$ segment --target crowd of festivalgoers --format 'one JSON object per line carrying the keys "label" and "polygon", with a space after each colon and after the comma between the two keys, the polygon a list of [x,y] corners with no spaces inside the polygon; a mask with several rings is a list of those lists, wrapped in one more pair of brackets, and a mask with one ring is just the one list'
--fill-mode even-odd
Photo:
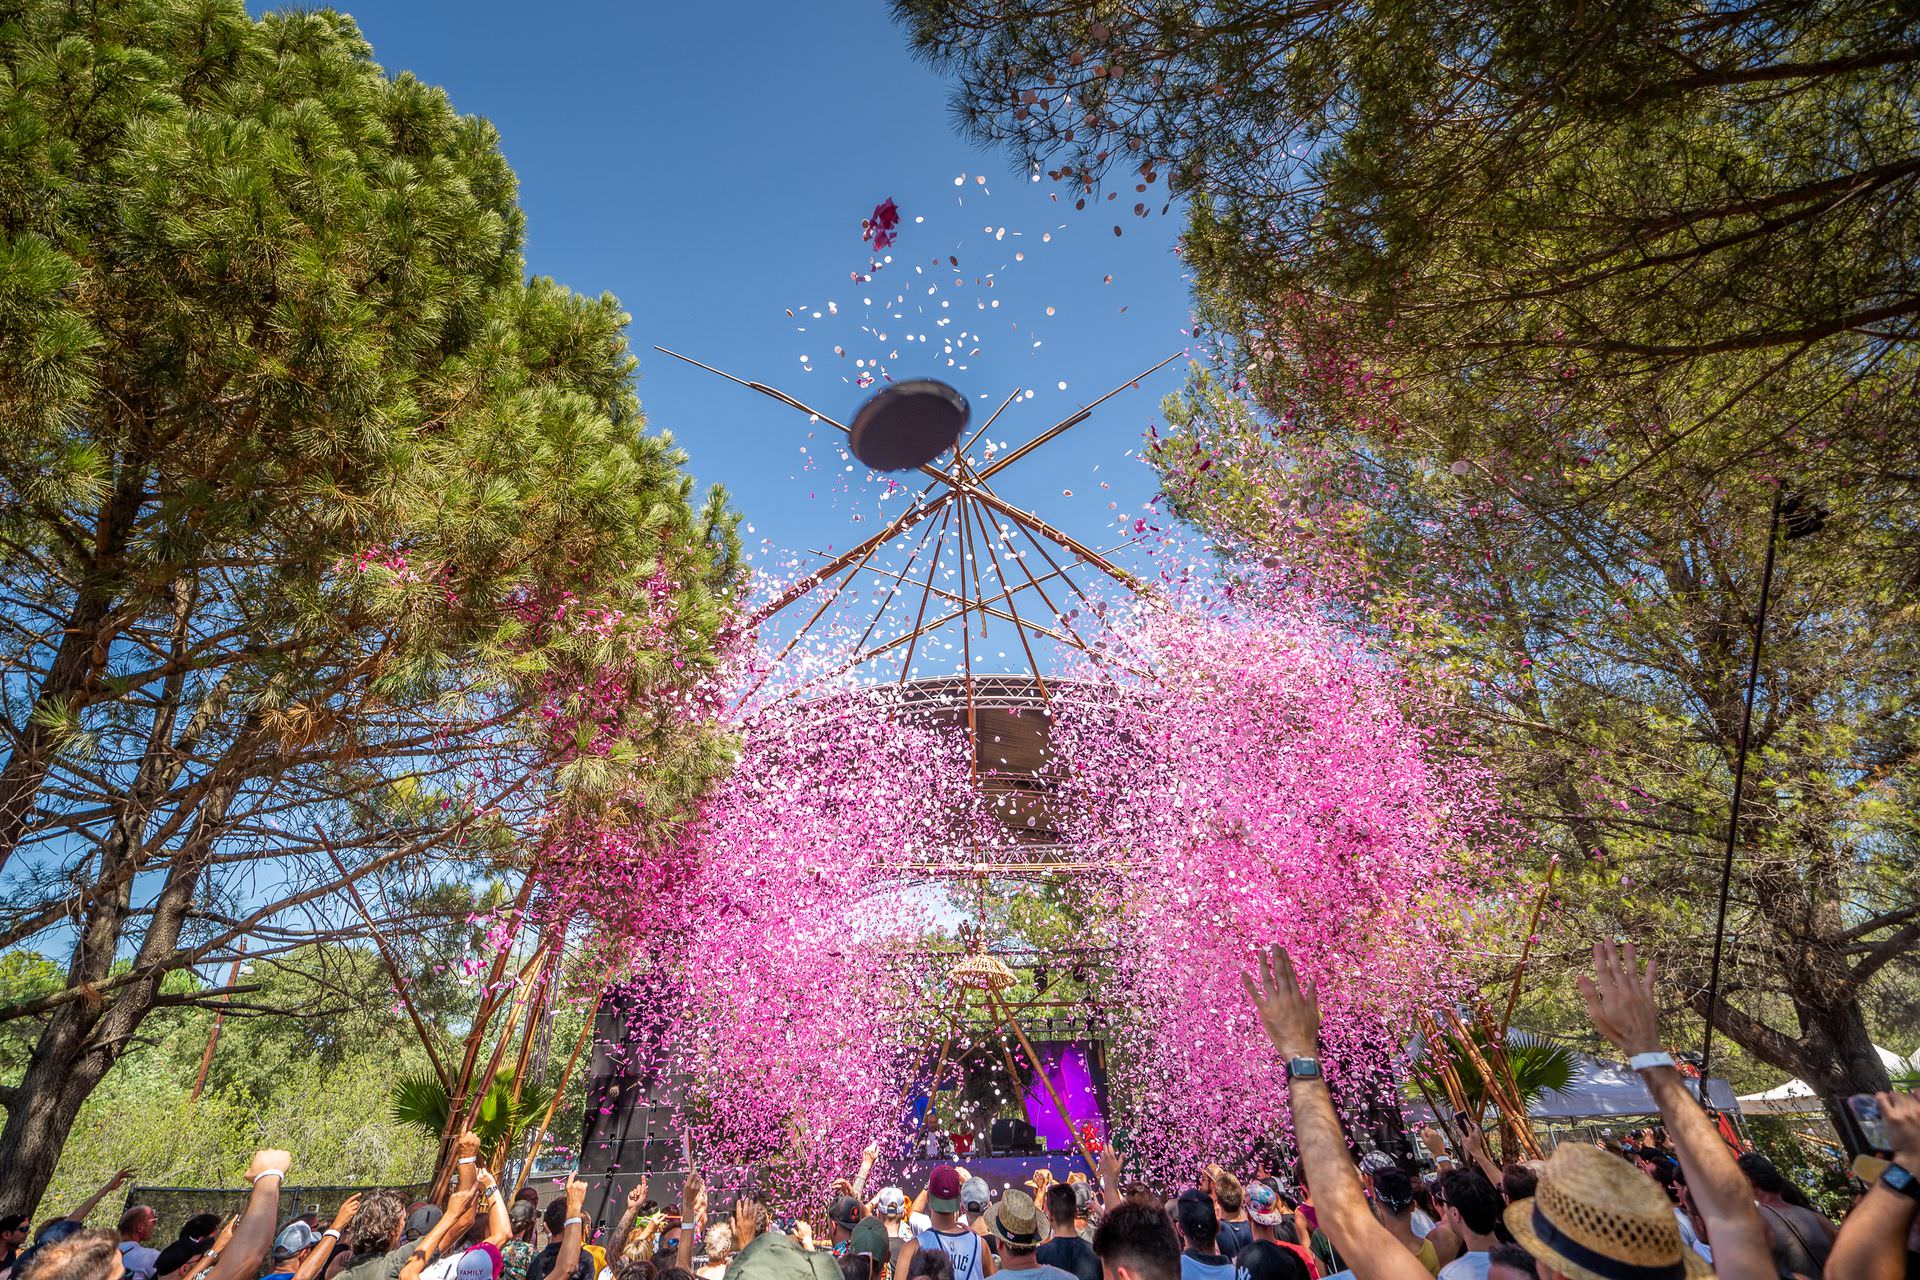
{"label": "crowd of festivalgoers", "polygon": [[132,1205],[113,1231],[85,1227],[86,1217],[130,1176],[125,1170],[63,1218],[43,1224],[28,1246],[26,1218],[0,1219],[0,1280],[593,1280],[979,1280],[1009,1272],[1008,1280],[1675,1280],[1715,1274],[1727,1280],[1915,1280],[1920,1263],[1920,1097],[1879,1094],[1891,1159],[1855,1164],[1863,1189],[1839,1226],[1821,1214],[1762,1155],[1737,1155],[1687,1090],[1659,1038],[1651,968],[1603,943],[1581,987],[1597,1029],[1631,1057],[1665,1123],[1602,1146],[1563,1143],[1545,1160],[1499,1166],[1471,1129],[1455,1145],[1432,1127],[1418,1133],[1426,1156],[1418,1166],[1380,1150],[1354,1157],[1318,1065],[1318,998],[1277,947],[1245,985],[1286,1071],[1298,1160],[1284,1177],[1253,1169],[1245,1179],[1215,1165],[1172,1194],[1124,1178],[1118,1153],[1103,1151],[1095,1182],[1078,1173],[1059,1183],[1045,1171],[1000,1193],[953,1165],[936,1166],[914,1196],[894,1185],[864,1194],[877,1152],[831,1190],[814,1220],[778,1221],[764,1191],[737,1192],[727,1214],[708,1218],[708,1190],[697,1173],[685,1179],[676,1214],[634,1187],[605,1234],[588,1231],[585,1182],[571,1178],[546,1206],[531,1187],[507,1195],[481,1163],[474,1135],[459,1136],[442,1201],[410,1205],[392,1190],[350,1197],[324,1227],[315,1215],[280,1218],[280,1185],[292,1161],[287,1151],[263,1150],[252,1159],[245,1210],[224,1222],[208,1214],[186,1220],[175,1239],[155,1248],[155,1211]]}

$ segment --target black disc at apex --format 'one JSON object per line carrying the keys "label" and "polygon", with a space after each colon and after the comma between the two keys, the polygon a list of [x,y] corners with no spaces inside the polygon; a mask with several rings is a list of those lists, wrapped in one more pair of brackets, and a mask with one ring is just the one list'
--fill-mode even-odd
{"label": "black disc at apex", "polygon": [[947,384],[930,378],[898,382],[873,395],[856,413],[850,431],[850,450],[859,461],[877,471],[908,470],[930,462],[955,446],[970,417],[970,407],[964,396]]}

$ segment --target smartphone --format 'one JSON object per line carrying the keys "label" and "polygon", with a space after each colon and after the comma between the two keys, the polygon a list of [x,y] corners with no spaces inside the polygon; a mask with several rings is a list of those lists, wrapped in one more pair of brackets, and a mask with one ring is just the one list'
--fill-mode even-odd
{"label": "smartphone", "polygon": [[1891,1149],[1883,1117],[1876,1097],[1868,1094],[1856,1094],[1849,1097],[1848,1105],[1859,1128],[1863,1143],[1876,1152],[1889,1153]]}

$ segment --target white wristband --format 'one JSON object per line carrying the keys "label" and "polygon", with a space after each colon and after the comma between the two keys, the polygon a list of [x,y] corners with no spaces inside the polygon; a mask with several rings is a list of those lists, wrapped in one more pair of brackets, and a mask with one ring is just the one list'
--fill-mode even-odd
{"label": "white wristband", "polygon": [[1661,1067],[1676,1067],[1676,1062],[1672,1055],[1663,1051],[1634,1054],[1629,1060],[1629,1065],[1632,1070],[1639,1072]]}
{"label": "white wristband", "polygon": [[579,1225],[584,1225],[584,1218],[580,1217],[568,1217],[563,1224],[563,1231],[566,1226]]}
{"label": "white wristband", "polygon": [[476,1163],[477,1157],[462,1157],[457,1160],[457,1164],[461,1165],[472,1164]]}
{"label": "white wristband", "polygon": [[278,1169],[266,1169],[249,1177],[250,1184],[257,1184],[258,1179],[271,1175],[284,1180],[286,1171]]}
{"label": "white wristband", "polygon": [[331,1237],[337,1241],[341,1239],[341,1231],[333,1228],[328,1228],[321,1233],[323,1237]]}

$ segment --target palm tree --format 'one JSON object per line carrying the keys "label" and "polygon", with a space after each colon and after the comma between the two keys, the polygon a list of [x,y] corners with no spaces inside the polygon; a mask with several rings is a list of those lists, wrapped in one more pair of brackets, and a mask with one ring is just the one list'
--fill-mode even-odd
{"label": "palm tree", "polygon": [[[1473,1053],[1451,1031],[1442,1034],[1437,1044],[1422,1044],[1411,1066],[1412,1083],[1434,1099],[1448,1096],[1442,1077],[1443,1066],[1450,1063],[1465,1096],[1468,1115],[1478,1120],[1493,1103],[1492,1094],[1475,1063],[1476,1057],[1491,1061],[1485,1033],[1475,1025],[1471,1031]],[[1513,1091],[1527,1108],[1544,1094],[1569,1088],[1579,1070],[1581,1058],[1574,1050],[1520,1030],[1508,1030],[1503,1047]],[[1502,1145],[1511,1151],[1513,1145],[1503,1124]]]}
{"label": "palm tree", "polygon": [[[481,1138],[481,1156],[489,1159],[545,1112],[553,1093],[533,1080],[523,1084],[517,1101],[513,1096],[514,1074],[510,1067],[500,1068],[470,1122],[472,1130]],[[396,1122],[416,1127],[438,1138],[445,1133],[450,1109],[449,1094],[436,1073],[421,1068],[396,1079],[390,1094],[390,1114]]]}

